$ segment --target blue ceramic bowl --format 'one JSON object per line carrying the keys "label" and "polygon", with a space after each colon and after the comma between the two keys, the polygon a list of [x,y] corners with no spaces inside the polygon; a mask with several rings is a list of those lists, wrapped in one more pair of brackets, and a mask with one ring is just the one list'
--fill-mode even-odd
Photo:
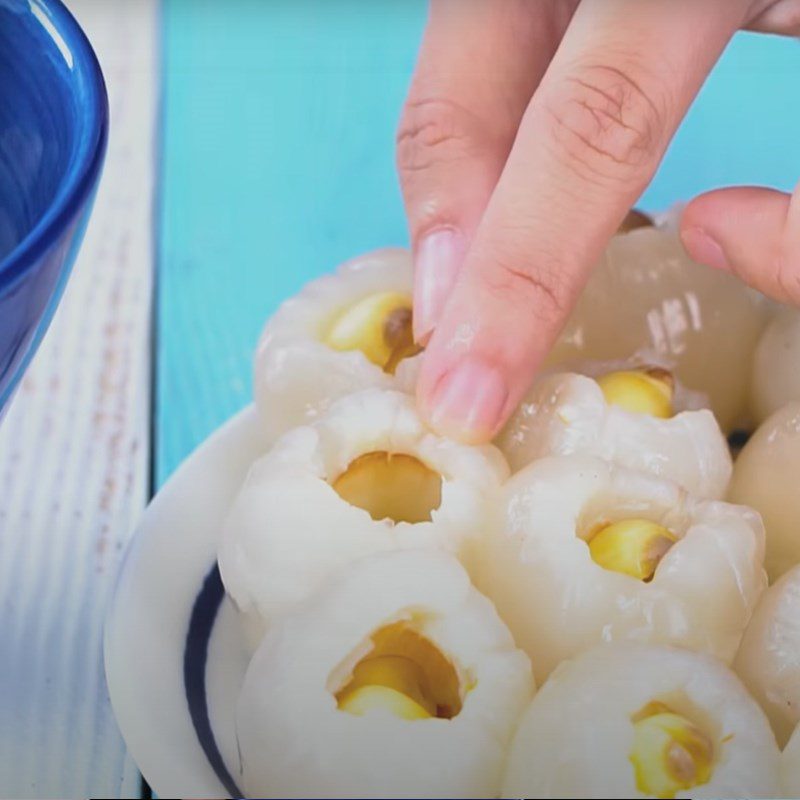
{"label": "blue ceramic bowl", "polygon": [[0,416],[49,324],[84,233],[101,170],[107,140],[108,108],[106,91],[99,64],[82,30],[59,0],[0,0]]}

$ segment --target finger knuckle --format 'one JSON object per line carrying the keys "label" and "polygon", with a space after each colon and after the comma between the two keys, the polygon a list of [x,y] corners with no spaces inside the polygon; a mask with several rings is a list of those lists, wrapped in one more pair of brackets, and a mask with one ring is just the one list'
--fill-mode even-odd
{"label": "finger knuckle", "polygon": [[760,3],[754,22],[758,29],[765,30],[786,35],[797,35],[800,30],[800,0],[772,0],[772,2]]}
{"label": "finger knuckle", "polygon": [[552,138],[562,157],[576,170],[591,178],[632,180],[639,177],[643,182],[649,178],[656,165],[663,135],[665,114],[662,103],[632,77],[633,69],[594,65],[580,67],[566,80],[568,85],[556,88],[551,101],[546,104],[546,110],[553,125]]}
{"label": "finger knuckle", "polygon": [[538,316],[545,322],[553,321],[561,317],[566,306],[563,289],[558,270],[534,266],[529,260],[514,257],[510,254],[494,252],[490,268],[484,278],[488,290],[505,302],[511,305],[523,305],[535,308]]}
{"label": "finger knuckle", "polygon": [[410,99],[405,105],[396,138],[397,165],[401,175],[423,171],[440,162],[458,160],[473,151],[475,119],[468,109],[451,100],[434,98],[430,99]]}

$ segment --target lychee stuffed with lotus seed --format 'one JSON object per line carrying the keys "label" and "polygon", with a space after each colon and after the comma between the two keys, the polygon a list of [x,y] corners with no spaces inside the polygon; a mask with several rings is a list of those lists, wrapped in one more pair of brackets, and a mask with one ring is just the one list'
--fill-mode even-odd
{"label": "lychee stuffed with lotus seed", "polygon": [[687,255],[672,224],[660,227],[642,226],[614,237],[600,260],[546,364],[567,370],[577,362],[637,358],[665,365],[687,388],[705,393],[723,431],[739,425],[748,413],[749,365],[767,317],[766,303],[735,277],[693,262]]}
{"label": "lychee stuffed with lotus seed", "polygon": [[673,375],[662,367],[641,366],[600,372],[595,378],[579,374],[556,374],[544,376],[535,383],[497,440],[514,471],[545,455],[590,454],[630,469],[650,473],[674,481],[698,496],[718,499],[724,496],[732,472],[732,463],[728,445],[712,412],[705,408],[679,408],[682,392],[677,391]]}
{"label": "lychee stuffed with lotus seed", "polygon": [[370,556],[348,566],[329,585],[281,618],[267,633],[248,670],[238,703],[237,728],[246,790],[251,797],[491,797],[499,794],[506,754],[518,718],[535,690],[528,658],[518,649],[489,601],[472,588],[467,574],[453,557],[437,551],[410,550]]}
{"label": "lychee stuffed with lotus seed", "polygon": [[509,472],[503,456],[493,446],[469,447],[437,436],[426,428],[418,416],[412,396],[375,388],[340,399],[312,424],[291,430],[277,441],[272,450],[253,466],[227,518],[217,554],[225,588],[249,620],[249,627],[256,635],[277,614],[305,598],[348,563],[360,557],[381,551],[415,547],[443,549],[469,564],[480,535],[487,528],[492,499]]}
{"label": "lychee stuffed with lotus seed", "polygon": [[550,798],[719,797],[739,798],[780,796],[780,754],[765,716],[734,674],[716,659],[682,649],[630,644],[600,645],[561,665],[540,689],[521,721],[510,752],[502,797]]}
{"label": "lychee stuffed with lotus seed", "polygon": [[261,338],[255,361],[255,386],[256,402],[264,427],[273,436],[313,419],[336,399],[359,390],[372,387],[414,391],[419,349],[412,340],[412,269],[410,253],[397,247],[368,253],[341,265],[334,274],[324,276],[308,284],[298,295],[283,303],[267,324]]}
{"label": "lychee stuffed with lotus seed", "polygon": [[498,522],[486,536],[475,578],[479,589],[492,599],[519,644],[530,656],[539,683],[562,661],[599,642],[625,640],[682,646],[713,654],[728,662],[733,659],[745,627],[767,582],[763,566],[764,532],[758,515],[746,508],[693,497],[676,484],[614,466],[598,458],[577,455],[540,459],[517,473],[505,484]]}

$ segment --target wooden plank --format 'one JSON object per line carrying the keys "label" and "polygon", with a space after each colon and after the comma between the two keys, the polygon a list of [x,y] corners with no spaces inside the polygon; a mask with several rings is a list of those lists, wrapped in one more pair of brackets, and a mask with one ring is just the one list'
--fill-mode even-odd
{"label": "wooden plank", "polygon": [[0,430],[0,735],[0,794],[6,797],[139,797],[140,777],[125,749],[109,705],[102,664],[102,628],[105,609],[129,535],[147,499],[149,472],[150,338],[152,267],[151,229],[154,131],[156,100],[156,5],[154,0],[73,0],[70,5],[98,51],[110,92],[112,131],[104,176],[87,236],[60,308]]}

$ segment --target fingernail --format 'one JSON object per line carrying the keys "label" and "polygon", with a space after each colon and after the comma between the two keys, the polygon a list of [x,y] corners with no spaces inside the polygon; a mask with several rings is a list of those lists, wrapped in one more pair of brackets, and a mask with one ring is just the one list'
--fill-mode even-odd
{"label": "fingernail", "polygon": [[486,441],[493,435],[499,422],[508,397],[508,390],[505,381],[499,371],[480,360],[468,357],[456,365],[440,379],[429,405],[431,426],[439,433],[467,443]]}
{"label": "fingernail", "polygon": [[704,228],[694,227],[684,231],[681,238],[685,247],[693,259],[701,263],[716,269],[727,271],[731,269],[730,264],[721,246],[715,239],[711,237]]}
{"label": "fingernail", "polygon": [[424,345],[438,323],[447,299],[453,287],[466,250],[466,239],[457,229],[448,228],[435,231],[425,236],[417,246],[415,265],[414,311],[413,322],[415,341]]}

